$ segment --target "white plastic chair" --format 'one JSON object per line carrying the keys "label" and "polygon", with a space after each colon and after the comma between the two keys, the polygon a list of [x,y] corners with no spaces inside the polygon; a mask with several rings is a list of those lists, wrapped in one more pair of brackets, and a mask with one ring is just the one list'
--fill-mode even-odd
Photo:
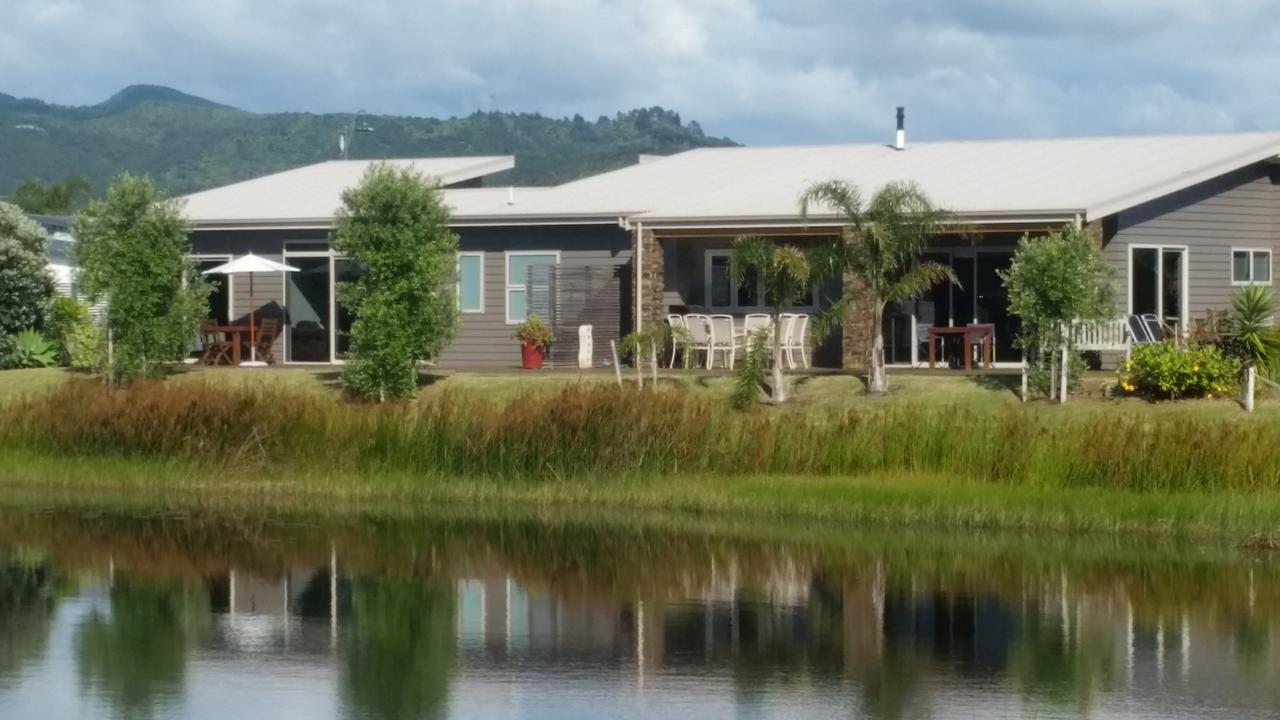
{"label": "white plastic chair", "polygon": [[[710,369],[713,358],[713,348],[711,320],[709,316],[701,314],[690,314],[683,317],[689,336],[690,343],[685,352],[696,352],[703,351],[707,353],[707,368]],[[696,367],[696,355],[694,364]]]}
{"label": "white plastic chair", "polygon": [[789,369],[794,369],[794,361],[791,355],[790,350],[792,343],[792,336],[799,316],[793,313],[782,313],[780,316],[780,328],[779,337],[783,360],[787,365]]}
{"label": "white plastic chair", "polygon": [[679,349],[679,330],[683,329],[687,331],[688,327],[684,316],[677,314],[668,314],[666,319],[672,330],[671,338],[670,367],[674,369],[676,360],[676,354]]}
{"label": "white plastic chair", "polygon": [[708,369],[713,368],[715,353],[723,353],[725,357],[725,365],[730,370],[734,369],[736,352],[738,348],[734,327],[734,318],[730,315],[718,314],[709,316],[711,332],[711,350],[708,361]]}
{"label": "white plastic chair", "polygon": [[761,313],[752,313],[745,316],[743,323],[743,330],[741,334],[743,349],[749,347],[751,339],[755,334],[761,330],[770,330],[767,341],[767,346],[772,347],[773,340],[772,327],[772,318],[770,315]]}
{"label": "white plastic chair", "polygon": [[798,351],[802,364],[805,369],[809,368],[807,345],[807,337],[810,318],[808,314],[792,315],[791,325],[786,337],[786,342],[784,349],[787,355],[787,361],[790,369],[794,370],[796,365],[794,353]]}

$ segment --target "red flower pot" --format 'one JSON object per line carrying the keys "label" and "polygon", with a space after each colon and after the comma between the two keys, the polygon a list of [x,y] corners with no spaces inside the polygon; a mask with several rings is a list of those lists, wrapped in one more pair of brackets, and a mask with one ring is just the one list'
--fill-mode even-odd
{"label": "red flower pot", "polygon": [[534,344],[522,344],[522,363],[524,369],[541,369],[543,364],[543,348]]}

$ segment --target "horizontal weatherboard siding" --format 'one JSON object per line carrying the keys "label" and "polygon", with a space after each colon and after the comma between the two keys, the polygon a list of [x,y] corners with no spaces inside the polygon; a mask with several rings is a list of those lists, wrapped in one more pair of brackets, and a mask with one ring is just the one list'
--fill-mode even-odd
{"label": "horizontal weatherboard siding", "polygon": [[1209,309],[1222,310],[1228,307],[1234,289],[1231,277],[1232,248],[1272,249],[1273,276],[1277,260],[1275,249],[1280,235],[1280,186],[1276,180],[1277,167],[1262,162],[1118,213],[1115,234],[1104,242],[1103,255],[1116,270],[1118,312],[1127,312],[1129,301],[1129,259],[1131,246],[1152,245],[1187,246],[1188,315],[1192,323]]}

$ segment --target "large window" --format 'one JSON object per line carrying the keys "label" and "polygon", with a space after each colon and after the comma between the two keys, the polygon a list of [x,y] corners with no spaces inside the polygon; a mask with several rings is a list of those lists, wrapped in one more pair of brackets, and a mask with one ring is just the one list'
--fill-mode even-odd
{"label": "large window", "polygon": [[[735,282],[730,271],[733,250],[706,250],[704,268],[705,305],[712,309],[735,310],[755,310],[773,306],[774,298],[766,296],[762,278],[757,277],[754,271],[750,272],[742,283]],[[816,306],[816,288],[810,288],[807,293],[796,300],[794,306],[802,308]]]}
{"label": "large window", "polygon": [[1186,248],[1174,246],[1130,246],[1130,313],[1141,315],[1154,315],[1166,326],[1180,332],[1186,327],[1185,316],[1185,288],[1188,280],[1185,264]]}
{"label": "large window", "polygon": [[1271,285],[1272,252],[1268,249],[1232,249],[1232,285]]}
{"label": "large window", "polygon": [[558,252],[545,251],[506,252],[506,287],[505,291],[506,319],[507,324],[517,324],[523,322],[529,314],[529,293],[538,289],[529,287],[530,268],[559,265],[560,256]]}
{"label": "large window", "polygon": [[457,294],[459,311],[463,313],[484,313],[484,254],[480,252],[463,252],[458,254],[457,283]]}

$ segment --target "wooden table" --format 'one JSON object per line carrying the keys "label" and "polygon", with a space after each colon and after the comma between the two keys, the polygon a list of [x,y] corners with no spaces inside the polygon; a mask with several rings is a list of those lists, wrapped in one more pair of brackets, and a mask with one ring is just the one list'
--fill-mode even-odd
{"label": "wooden table", "polygon": [[964,326],[944,326],[928,328],[929,357],[929,367],[934,368],[936,364],[936,349],[938,337],[942,335],[961,335],[964,339],[964,367],[966,371],[972,369],[971,353],[969,347],[970,338],[974,336],[981,336],[984,363],[986,368],[993,368],[993,354],[994,324],[972,324]]}
{"label": "wooden table", "polygon": [[211,328],[212,330],[222,333],[230,341],[232,346],[231,351],[232,365],[240,366],[241,360],[241,349],[243,336],[250,334],[250,327],[247,325],[219,325]]}

